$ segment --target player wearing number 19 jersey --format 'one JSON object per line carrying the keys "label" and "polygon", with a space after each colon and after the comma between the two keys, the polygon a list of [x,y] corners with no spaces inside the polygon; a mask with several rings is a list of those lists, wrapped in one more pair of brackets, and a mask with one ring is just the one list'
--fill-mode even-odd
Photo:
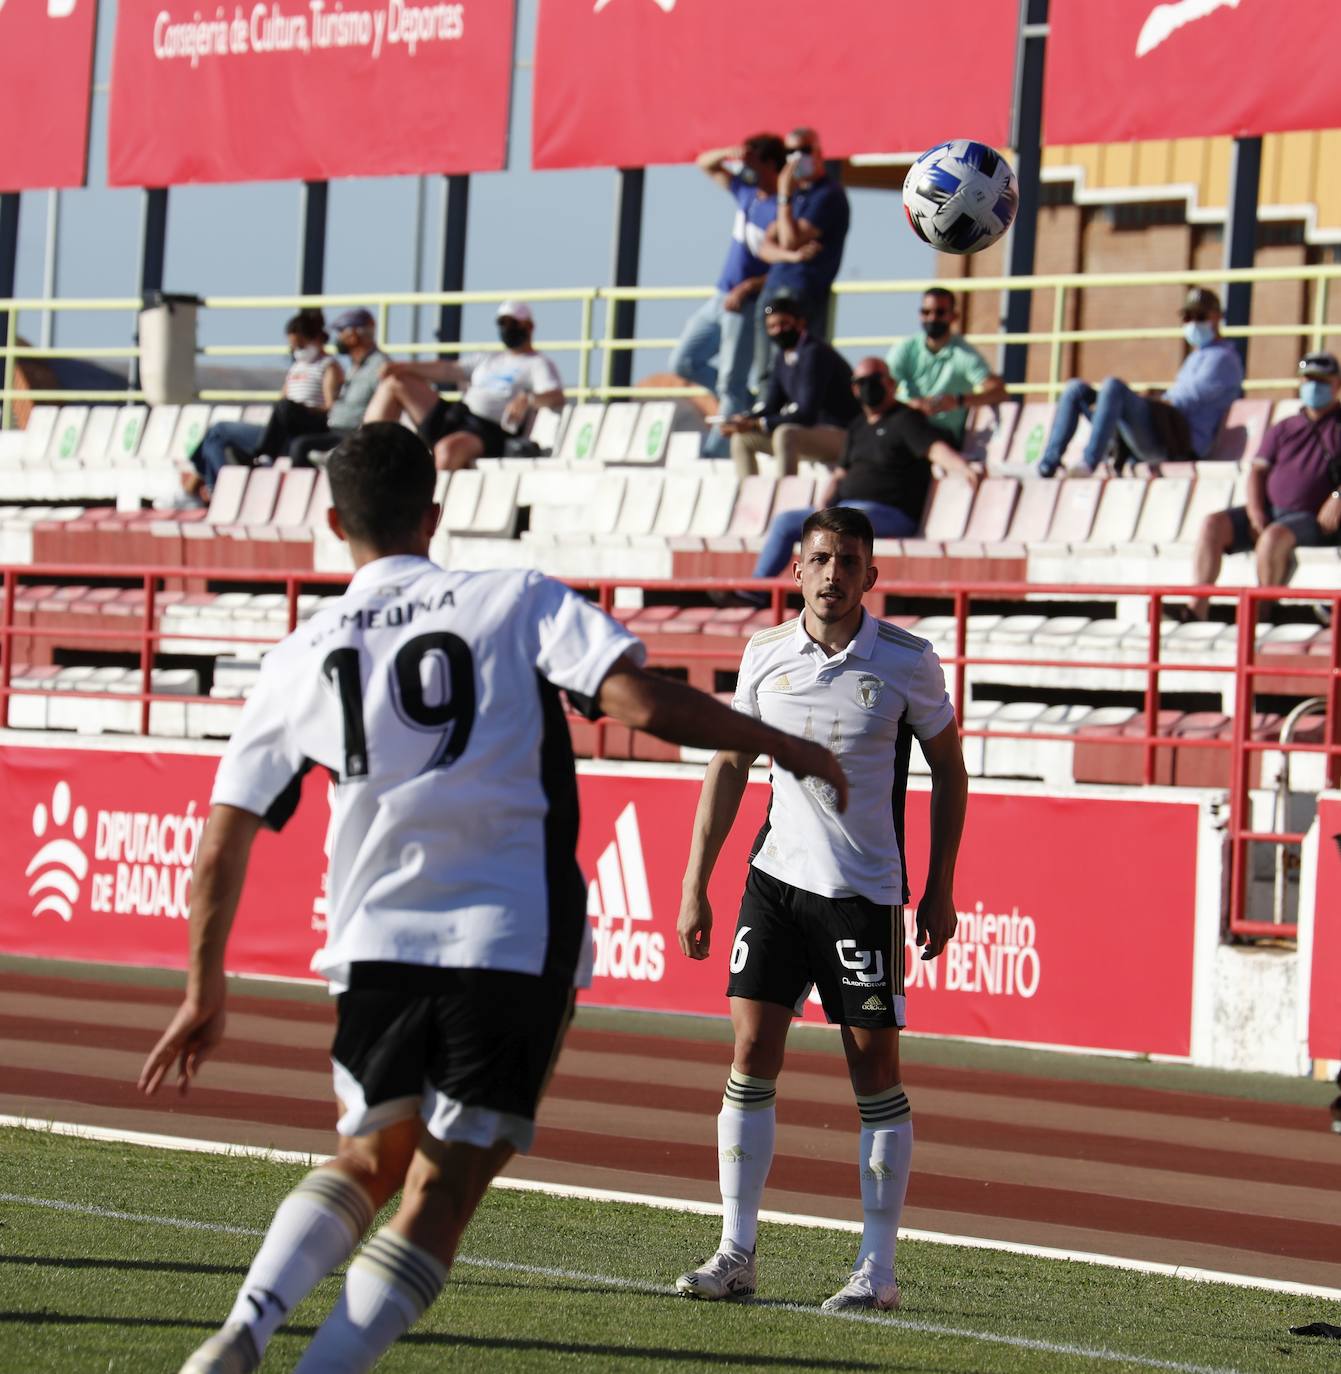
{"label": "player wearing number 19 jersey", "polygon": [[[846,1284],[823,1304],[826,1311],[892,1308],[900,1302],[894,1267],[897,1230],[909,1175],[912,1141],[911,1112],[900,1081],[898,1032],[904,1021],[904,904],[908,898],[902,821],[911,739],[918,738],[932,775],[931,838],[927,883],[917,910],[918,941],[927,959],[938,956],[957,926],[951,888],[968,787],[957,730],[939,662],[927,642],[868,615],[861,599],[876,581],[871,524],[860,511],[836,507],[808,517],[794,574],[805,604],[800,619],[755,635],[743,657],[734,703],[737,711],[826,742],[845,765],[853,804],[841,815],[823,785],[774,773],[769,815],[755,845],[731,951],[727,989],[736,1041],[733,1062],[717,1124],[723,1220],[720,1248],[706,1264],[681,1276],[676,1287],[688,1297],[716,1299],[754,1292],[758,1214],[775,1140],[775,1090],[790,1022],[814,985],[830,1022],[839,1024],[860,1116],[859,1171],[864,1227],[856,1264]],[[678,929],[682,952],[698,960],[708,955],[713,921],[707,883],[742,799],[752,756],[728,750],[711,761],[700,798]]]}
{"label": "player wearing number 19 jersey", "polygon": [[433,461],[419,438],[397,425],[373,424],[343,442],[329,460],[333,531],[350,542],[357,571],[348,590],[270,653],[220,766],[193,880],[187,996],[141,1073],[141,1088],[152,1093],[175,1060],[183,1092],[223,1033],[224,952],[255,836],[262,823],[281,827],[296,806],[304,773],[318,765],[334,778],[327,942],[313,963],[339,994],[332,1062],[340,1114],[337,1158],[308,1176],[281,1205],[222,1330],[188,1358],[182,1374],[245,1374],[257,1366],[268,1339],[318,1280],[351,1256],[378,1208],[404,1187],[398,1213],[355,1256],[339,1301],[297,1366],[303,1374],[366,1370],[437,1296],[465,1225],[490,1180],[515,1150],[530,1147],[536,1106],[571,1016],[573,989],[590,978],[585,884],[576,862],[578,791],[560,690],[577,709],[607,715],[675,742],[772,749],[783,765],[844,789],[844,776],[827,750],[731,712],[700,693],[641,672],[641,644],[576,593],[533,573],[448,573],[426,558],[436,519]]}

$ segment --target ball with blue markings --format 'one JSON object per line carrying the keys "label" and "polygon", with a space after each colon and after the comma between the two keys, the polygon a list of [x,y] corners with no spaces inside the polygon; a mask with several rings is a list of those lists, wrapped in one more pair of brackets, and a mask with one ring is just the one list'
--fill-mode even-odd
{"label": "ball with blue markings", "polygon": [[1015,217],[1019,198],[1015,174],[1004,156],[981,142],[960,139],[941,143],[922,154],[909,169],[903,188],[904,207],[911,227],[921,239],[943,253],[966,254],[981,251],[1003,237]]}

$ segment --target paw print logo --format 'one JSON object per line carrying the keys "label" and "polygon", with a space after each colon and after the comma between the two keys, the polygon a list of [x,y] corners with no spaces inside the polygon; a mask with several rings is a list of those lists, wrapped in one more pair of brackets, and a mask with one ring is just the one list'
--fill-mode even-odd
{"label": "paw print logo", "polygon": [[63,779],[54,787],[50,808],[41,802],[33,809],[33,834],[39,839],[45,838],[50,829],[53,833],[31,858],[24,875],[34,880],[27,893],[38,899],[32,911],[35,917],[51,911],[65,922],[71,921],[82,883],[88,872],[89,862],[83,849],[76,842],[84,839],[88,829],[88,812],[83,806],[73,807],[69,785]]}

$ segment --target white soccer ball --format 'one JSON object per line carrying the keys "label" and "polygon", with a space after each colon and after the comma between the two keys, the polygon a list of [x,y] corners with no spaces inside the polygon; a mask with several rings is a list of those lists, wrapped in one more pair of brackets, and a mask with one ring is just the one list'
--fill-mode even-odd
{"label": "white soccer ball", "polygon": [[1015,174],[1005,158],[982,142],[959,139],[939,144],[921,155],[909,169],[902,192],[907,218],[916,235],[942,253],[966,254],[980,251],[1002,238],[1015,217],[1019,198]]}

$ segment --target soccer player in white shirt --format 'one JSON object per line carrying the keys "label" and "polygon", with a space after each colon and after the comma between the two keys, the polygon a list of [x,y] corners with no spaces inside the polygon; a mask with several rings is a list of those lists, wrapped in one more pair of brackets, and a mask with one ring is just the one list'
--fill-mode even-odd
{"label": "soccer player in white shirt", "polygon": [[432,456],[417,437],[397,424],[372,424],[346,439],[329,460],[333,532],[349,541],[357,570],[348,590],[270,652],[218,770],[193,877],[186,998],[141,1070],[140,1087],[153,1094],[174,1064],[184,1092],[224,1034],[224,950],[259,827],[282,825],[297,804],[302,775],[313,765],[326,767],[338,782],[333,805],[327,941],[313,963],[340,995],[332,1062],[340,1114],[336,1159],[307,1176],[281,1205],[222,1330],[188,1358],[182,1374],[244,1374],[256,1368],[271,1335],[321,1278],[351,1257],[378,1209],[404,1187],[398,1212],[353,1258],[340,1299],[297,1366],[303,1374],[367,1370],[437,1297],[466,1224],[490,1181],[514,1151],[530,1147],[537,1104],[591,963],[585,884],[574,857],[578,826],[576,776],[559,690],[580,708],[681,743],[772,752],[781,763],[847,792],[843,772],[827,750],[745,717],[680,684],[642,672],[640,642],[568,588],[531,572],[447,573],[426,557],[437,517]]}
{"label": "soccer player in white shirt", "polygon": [[[849,1281],[822,1305],[826,1311],[894,1308],[900,1300],[894,1269],[896,1237],[909,1175],[913,1131],[908,1100],[901,1087],[898,1032],[904,1021],[904,904],[908,901],[903,836],[904,796],[912,735],[917,737],[932,772],[931,839],[927,883],[917,910],[917,939],[926,960],[939,956],[957,928],[951,881],[966,808],[967,781],[957,729],[939,661],[927,642],[867,614],[861,597],[875,582],[872,527],[863,512],[833,507],[807,519],[794,575],[805,605],[800,619],[756,634],[745,650],[733,705],[739,712],[826,743],[841,760],[850,784],[851,806],[840,814],[824,784],[773,772],[770,812],[755,845],[731,954],[728,992],[735,1039],[733,1062],[718,1122],[719,1172],[724,1211],[720,1249],[705,1265],[678,1278],[677,1289],[686,1296],[713,1299],[751,1295],[756,1287],[755,1248],[759,1207],[775,1144],[775,1091],[790,1023],[814,984],[830,1022],[839,1024],[860,1116],[859,1175],[865,1229]],[[742,800],[754,754],[735,750],[719,753],[708,766],[697,811],[678,924],[680,950],[693,960],[708,957],[713,919],[706,892],[713,868]]]}

